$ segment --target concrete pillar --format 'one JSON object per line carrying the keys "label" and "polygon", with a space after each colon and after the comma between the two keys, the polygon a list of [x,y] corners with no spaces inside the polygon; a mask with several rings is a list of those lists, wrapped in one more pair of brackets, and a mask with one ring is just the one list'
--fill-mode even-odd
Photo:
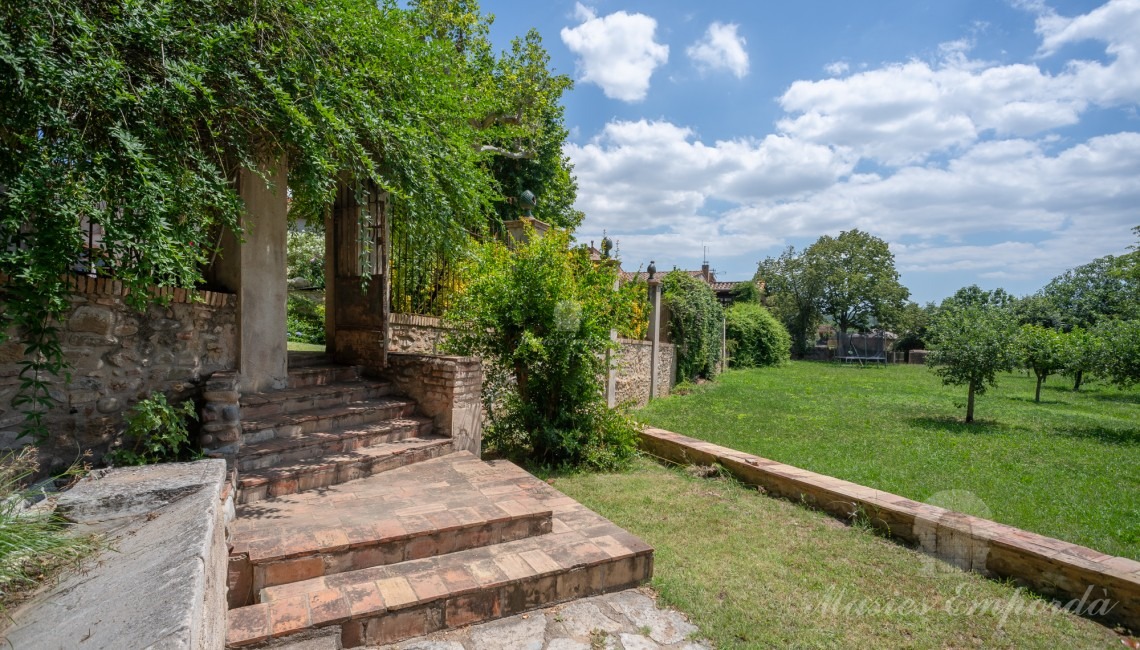
{"label": "concrete pillar", "polygon": [[283,388],[287,378],[286,302],[287,298],[286,257],[287,235],[287,166],[283,158],[261,170],[272,187],[267,187],[266,180],[250,170],[241,170],[239,178],[239,194],[245,204],[245,214],[242,221],[244,240],[236,244],[236,264],[230,266],[238,298],[238,387],[241,392],[250,392]]}
{"label": "concrete pillar", "polygon": [[607,406],[611,408],[617,407],[616,386],[616,368],[618,353],[618,334],[616,329],[611,329],[610,334],[611,348],[606,351],[606,363],[607,373],[605,390]]}
{"label": "concrete pillar", "polygon": [[660,340],[661,301],[662,293],[661,281],[656,278],[648,279],[648,290],[650,306],[649,337],[651,344],[649,400],[657,398],[657,391],[660,356],[659,352]]}

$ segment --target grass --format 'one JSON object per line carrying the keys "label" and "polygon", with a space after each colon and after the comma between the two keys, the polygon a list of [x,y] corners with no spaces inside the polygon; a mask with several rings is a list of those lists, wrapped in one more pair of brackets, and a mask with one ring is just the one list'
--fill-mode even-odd
{"label": "grass", "polygon": [[304,351],[325,352],[326,348],[325,344],[315,344],[292,341],[287,341],[287,349],[290,351]]}
{"label": "grass", "polygon": [[825,515],[783,500],[767,498],[730,480],[699,478],[640,459],[631,472],[616,474],[584,474],[556,477],[552,482],[560,490],[647,541],[656,549],[653,585],[665,602],[684,611],[718,649],[783,647],[830,648],[904,647],[909,648],[1120,648],[1120,643],[1108,628],[1046,606],[1045,602],[1013,587],[955,569],[875,535],[865,528],[845,525]]}
{"label": "grass", "polygon": [[[0,458],[0,612],[6,612],[34,592],[37,587],[53,577],[67,566],[77,564],[80,559],[97,549],[100,545],[94,538],[71,535],[68,523],[48,508],[24,508],[26,493],[21,490],[21,483],[36,471],[36,452],[29,447],[18,453],[10,452]],[[0,628],[7,621],[0,619]]]}
{"label": "grass", "polygon": [[1087,384],[1076,394],[1064,377],[1051,378],[1044,388],[1040,405],[1033,402],[1034,380],[1016,373],[999,378],[999,386],[978,399],[975,424],[963,425],[965,389],[942,386],[938,378],[921,366],[858,367],[796,361],[784,367],[727,372],[714,383],[695,387],[691,394],[658,400],[636,413],[639,420],[655,426],[915,499],[974,514],[1113,554],[1140,560],[1140,392]]}

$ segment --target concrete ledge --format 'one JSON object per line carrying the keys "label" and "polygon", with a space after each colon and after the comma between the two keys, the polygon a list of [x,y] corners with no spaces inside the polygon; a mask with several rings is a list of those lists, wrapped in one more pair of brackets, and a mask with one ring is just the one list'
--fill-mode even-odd
{"label": "concrete ledge", "polygon": [[224,488],[226,469],[224,460],[204,460],[199,462],[113,469],[93,473],[59,498],[59,510],[83,531],[105,533],[109,548],[85,562],[80,572],[70,574],[12,613],[13,624],[3,635],[12,647],[24,649],[95,648],[166,648],[215,649],[223,647],[226,628],[226,572],[228,563],[225,530],[228,496]]}
{"label": "concrete ledge", "polygon": [[879,529],[957,567],[991,576],[1007,578],[1105,623],[1117,623],[1140,631],[1140,562],[1121,557],[1110,556],[1094,550],[991,521],[920,503],[895,495],[656,428],[648,428],[640,434],[641,447],[650,454],[678,464],[721,465],[744,483],[762,487],[773,495],[804,502],[840,518],[849,519],[856,515],[866,516]]}

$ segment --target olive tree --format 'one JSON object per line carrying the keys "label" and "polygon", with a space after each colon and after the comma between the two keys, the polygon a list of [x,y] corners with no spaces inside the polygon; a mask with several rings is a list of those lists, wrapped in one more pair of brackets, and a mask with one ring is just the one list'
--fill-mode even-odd
{"label": "olive tree", "polygon": [[1003,291],[986,292],[975,285],[961,289],[953,296],[943,301],[929,325],[926,340],[929,352],[927,363],[946,385],[967,385],[966,423],[974,421],[975,396],[985,394],[987,386],[995,386],[998,373],[1010,371],[1016,362],[1014,343],[1017,331],[1016,322],[1008,308],[1009,296]]}
{"label": "olive tree", "polygon": [[1042,384],[1049,375],[1061,369],[1065,361],[1065,335],[1053,329],[1031,324],[1021,325],[1016,338],[1016,354],[1020,365],[1033,372],[1036,378],[1035,401],[1039,403]]}

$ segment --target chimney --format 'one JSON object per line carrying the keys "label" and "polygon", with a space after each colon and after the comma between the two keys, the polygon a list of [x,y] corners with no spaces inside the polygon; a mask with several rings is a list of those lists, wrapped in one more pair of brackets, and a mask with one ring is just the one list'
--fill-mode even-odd
{"label": "chimney", "polygon": [[710,277],[710,271],[708,262],[704,261],[701,268],[701,274],[703,278],[706,283],[711,282]]}

